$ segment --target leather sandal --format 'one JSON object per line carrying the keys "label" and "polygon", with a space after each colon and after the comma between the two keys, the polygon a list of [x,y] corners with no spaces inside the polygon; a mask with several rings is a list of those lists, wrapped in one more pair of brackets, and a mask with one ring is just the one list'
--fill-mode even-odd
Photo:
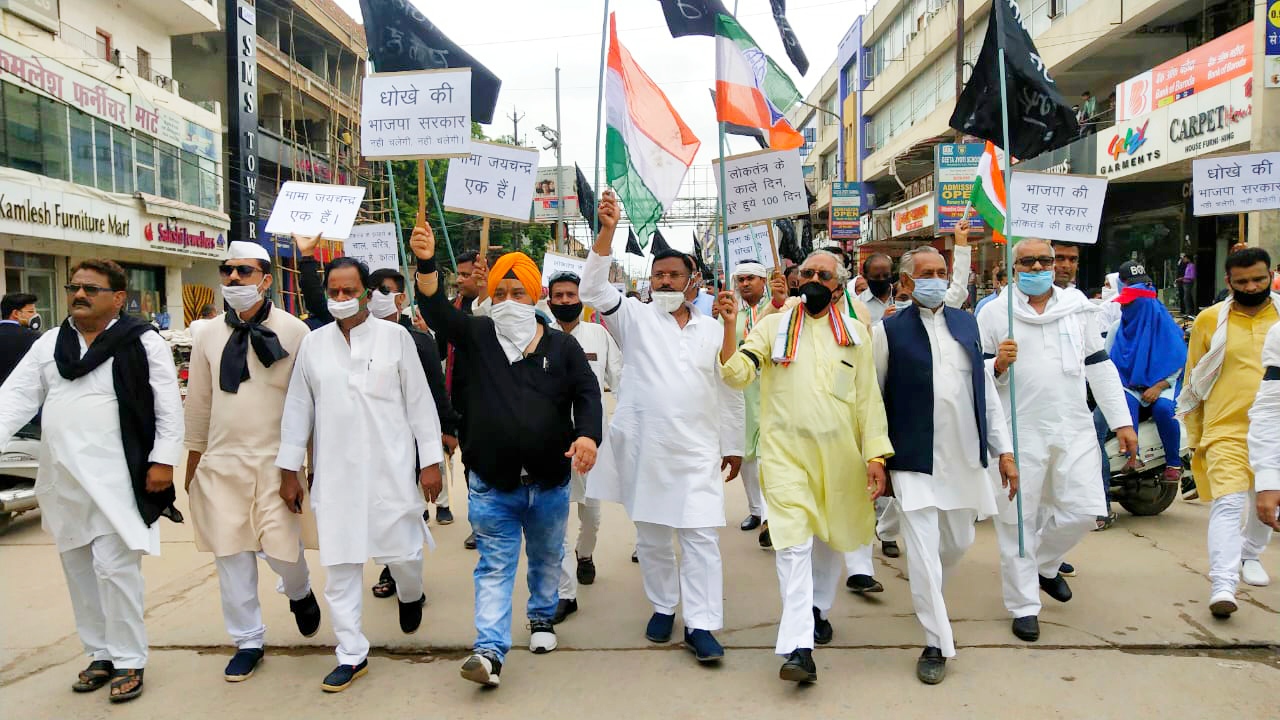
{"label": "leather sandal", "polygon": [[77,682],[72,685],[73,691],[80,693],[92,692],[107,684],[111,679],[114,672],[113,662],[108,660],[98,660],[90,663],[87,668],[79,673]]}
{"label": "leather sandal", "polygon": [[141,695],[143,691],[143,681],[144,669],[116,669],[112,675],[109,700],[113,703],[119,703],[131,700]]}

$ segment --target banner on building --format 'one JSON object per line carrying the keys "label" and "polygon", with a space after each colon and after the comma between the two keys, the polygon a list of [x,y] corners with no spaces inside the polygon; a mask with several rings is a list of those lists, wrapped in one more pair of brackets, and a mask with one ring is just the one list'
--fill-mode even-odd
{"label": "banner on building", "polygon": [[1116,121],[1129,120],[1242,77],[1248,77],[1252,75],[1253,26],[1251,22],[1116,85]]}
{"label": "banner on building", "polygon": [[[951,233],[964,215],[966,206],[970,205],[970,196],[985,146],[983,143],[945,143],[935,146],[935,184],[938,233]],[[970,230],[980,232],[985,229],[984,221],[974,208],[969,207]]]}
{"label": "banner on building", "polygon": [[567,222],[572,221],[578,214],[578,199],[575,188],[573,167],[568,166],[542,167],[538,169],[534,185],[533,208],[533,218],[535,222],[546,223],[554,223],[560,218]]}
{"label": "banner on building", "polygon": [[856,241],[860,238],[861,230],[860,214],[861,208],[861,197],[859,183],[853,182],[833,182],[829,226],[831,240]]}

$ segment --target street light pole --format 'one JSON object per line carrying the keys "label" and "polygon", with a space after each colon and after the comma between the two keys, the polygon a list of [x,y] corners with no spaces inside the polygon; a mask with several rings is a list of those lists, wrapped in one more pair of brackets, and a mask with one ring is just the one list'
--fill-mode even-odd
{"label": "street light pole", "polygon": [[562,145],[560,91],[560,68],[557,63],[555,71],[556,107],[556,141],[555,145],[556,157],[556,192],[558,197],[557,202],[557,217],[555,233],[555,245],[558,252],[567,252],[568,244],[563,232],[564,212],[564,197],[565,187],[562,169]]}

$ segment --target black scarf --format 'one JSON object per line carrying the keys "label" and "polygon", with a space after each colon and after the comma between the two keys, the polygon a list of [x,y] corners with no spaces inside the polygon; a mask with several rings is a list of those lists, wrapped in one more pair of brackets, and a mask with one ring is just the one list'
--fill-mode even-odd
{"label": "black scarf", "polygon": [[224,347],[221,360],[219,383],[224,392],[237,393],[240,384],[250,378],[247,359],[248,348],[251,343],[255,353],[264,366],[269,367],[290,354],[282,347],[275,332],[263,325],[270,313],[272,306],[270,300],[265,300],[257,313],[247,322],[231,309],[225,315],[225,322],[232,328],[232,332]]}
{"label": "black scarf", "polygon": [[54,350],[54,358],[60,375],[66,380],[73,381],[87,375],[109,359],[113,360],[112,370],[113,384],[118,404],[123,450],[133,487],[136,504],[144,523],[149,527],[163,515],[175,522],[182,522],[182,515],[174,506],[176,492],[173,486],[164,491],[152,493],[146,490],[146,476],[151,464],[148,458],[153,449],[156,429],[154,397],[150,383],[148,359],[140,337],[154,329],[150,324],[126,315],[97,336],[84,355],[80,355],[79,337],[69,317],[60,327]]}

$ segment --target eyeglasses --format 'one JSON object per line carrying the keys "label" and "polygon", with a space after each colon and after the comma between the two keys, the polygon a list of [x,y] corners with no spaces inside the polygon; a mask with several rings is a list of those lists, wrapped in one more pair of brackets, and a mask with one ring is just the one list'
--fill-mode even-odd
{"label": "eyeglasses", "polygon": [[88,297],[92,298],[97,296],[101,292],[111,292],[110,288],[103,287],[89,284],[78,284],[70,283],[64,286],[66,291],[70,295],[74,295],[81,291]]}
{"label": "eyeglasses", "polygon": [[393,285],[380,286],[379,291],[388,295],[395,295],[401,292]]}
{"label": "eyeglasses", "polygon": [[1026,257],[1020,258],[1015,261],[1018,266],[1024,269],[1030,270],[1038,265],[1043,268],[1048,268],[1054,266],[1055,258],[1052,256],[1035,256],[1033,257]]}
{"label": "eyeglasses", "polygon": [[337,288],[339,289],[327,288],[326,295],[331,299],[337,300],[340,296],[347,295],[349,299],[361,299],[369,292],[365,290],[354,291],[349,288]]}
{"label": "eyeglasses", "polygon": [[669,280],[674,282],[678,282],[685,278],[691,277],[688,273],[672,272],[656,272],[651,274],[651,281],[655,283]]}
{"label": "eyeglasses", "polygon": [[799,272],[800,278],[806,280],[811,280],[816,276],[822,282],[829,282],[837,276],[830,271],[823,270],[819,271],[809,268],[802,268]]}
{"label": "eyeglasses", "polygon": [[234,272],[242,277],[246,277],[261,271],[261,268],[255,265],[243,264],[221,264],[218,269],[221,276],[228,277]]}

